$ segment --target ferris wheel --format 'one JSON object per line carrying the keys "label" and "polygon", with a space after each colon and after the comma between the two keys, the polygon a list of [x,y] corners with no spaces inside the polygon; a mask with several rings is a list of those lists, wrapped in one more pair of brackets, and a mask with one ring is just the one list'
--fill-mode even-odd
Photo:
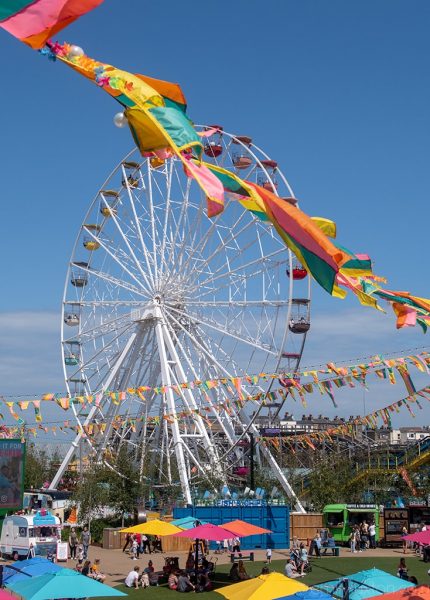
{"label": "ferris wheel", "polygon": [[[214,480],[227,484],[247,470],[246,440],[254,433],[257,439],[256,461],[270,468],[299,510],[303,508],[267,446],[258,442],[257,416],[280,417],[283,401],[263,406],[252,398],[239,404],[232,401],[231,386],[221,384],[213,387],[181,386],[184,382],[217,380],[261,373],[293,373],[298,369],[310,323],[310,282],[303,267],[297,263],[272,226],[253,215],[233,196],[226,198],[225,212],[210,220],[206,215],[206,201],[196,183],[187,177],[180,161],[174,157],[163,161],[155,157],[142,158],[135,149],[113,170],[92,202],[76,238],[65,282],[62,317],[62,350],[65,381],[70,397],[145,386],[149,389],[140,395],[127,395],[126,400],[115,403],[105,396],[89,407],[72,401],[72,410],[77,423],[92,430],[85,438],[90,454],[114,468],[118,449],[124,445],[135,459],[141,478],[150,480],[154,486],[177,485],[186,503],[192,503],[193,490]],[[200,127],[211,135],[204,140],[205,160],[236,172],[241,178],[258,183],[294,205],[297,201],[279,166],[247,137],[228,134],[220,126]],[[242,384],[246,398],[268,390],[268,386],[293,385],[287,378]],[[82,437],[78,433],[51,485],[56,488]]]}

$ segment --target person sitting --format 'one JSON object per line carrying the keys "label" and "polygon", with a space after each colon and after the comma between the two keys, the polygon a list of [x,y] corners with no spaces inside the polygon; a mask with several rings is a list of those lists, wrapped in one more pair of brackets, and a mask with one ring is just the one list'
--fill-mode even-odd
{"label": "person sitting", "polygon": [[188,552],[190,553],[188,554],[185,566],[185,569],[187,573],[191,573],[194,571],[195,565],[195,561],[194,556],[192,552]]}
{"label": "person sitting", "polygon": [[261,575],[266,575],[270,574],[270,570],[268,566],[263,566],[261,571]]}
{"label": "person sitting", "polygon": [[174,572],[172,571],[169,576],[168,581],[168,585],[169,589],[173,590],[177,590],[178,584],[178,578],[176,572]]}
{"label": "person sitting", "polygon": [[83,565],[81,572],[82,575],[89,576],[90,574],[91,562],[88,560],[86,560]]}
{"label": "person sitting", "polygon": [[332,554],[335,555],[336,542],[335,541],[332,533],[329,533],[327,539],[326,546],[325,546],[323,554],[325,555],[327,554],[327,550],[331,549],[332,550]]}
{"label": "person sitting", "polygon": [[239,560],[238,563],[238,572],[240,581],[248,580],[250,577],[246,571],[243,561],[244,560]]}
{"label": "person sitting", "polygon": [[150,585],[157,585],[158,583],[158,576],[159,575],[155,574],[155,571],[152,560],[149,560],[148,565],[144,570],[144,573],[147,575],[148,579]]}
{"label": "person sitting", "polygon": [[290,578],[297,578],[301,576],[299,572],[297,570],[293,560],[289,559],[286,564],[285,569],[285,575]]}
{"label": "person sitting", "polygon": [[397,574],[401,579],[408,580],[408,570],[405,559],[401,557],[398,567]]}
{"label": "person sitting", "polygon": [[191,582],[186,572],[182,571],[179,576],[178,579],[177,591],[180,592],[185,593],[190,592],[195,590],[195,587]]}
{"label": "person sitting", "polygon": [[100,572],[100,559],[96,558],[92,566],[90,568],[90,576],[97,581],[102,582],[103,582],[107,576]]}
{"label": "person sitting", "polygon": [[229,576],[230,580],[234,583],[236,583],[240,581],[239,572],[239,567],[238,563],[234,562],[230,570]]}
{"label": "person sitting", "polygon": [[202,570],[207,574],[212,573],[214,570],[215,566],[214,562],[208,561],[205,555],[202,558]]}
{"label": "person sitting", "polygon": [[412,575],[408,577],[409,582],[410,582],[415,585],[418,585],[418,581],[416,577]]}
{"label": "person sitting", "polygon": [[125,586],[129,588],[133,587],[138,588],[139,580],[139,572],[140,568],[137,566],[131,571],[130,571],[125,580]]}
{"label": "person sitting", "polygon": [[197,583],[195,588],[195,592],[202,592],[211,591],[212,589],[212,584],[207,574],[203,573],[200,573],[198,577]]}

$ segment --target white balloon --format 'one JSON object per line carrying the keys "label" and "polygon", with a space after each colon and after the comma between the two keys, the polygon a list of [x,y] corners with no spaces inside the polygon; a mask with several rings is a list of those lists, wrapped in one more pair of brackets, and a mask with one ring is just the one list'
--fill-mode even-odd
{"label": "white balloon", "polygon": [[121,128],[125,127],[127,124],[127,119],[123,111],[115,114],[113,120],[116,127]]}
{"label": "white balloon", "polygon": [[76,58],[80,57],[84,55],[84,50],[80,47],[76,45],[72,45],[70,48],[68,55],[69,58],[77,57]]}

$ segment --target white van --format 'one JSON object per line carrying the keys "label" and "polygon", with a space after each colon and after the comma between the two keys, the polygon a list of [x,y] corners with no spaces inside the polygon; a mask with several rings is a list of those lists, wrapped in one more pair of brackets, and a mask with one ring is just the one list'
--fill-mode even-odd
{"label": "white van", "polygon": [[57,542],[61,542],[61,524],[59,518],[43,510],[28,514],[13,514],[4,518],[0,539],[0,554],[9,556],[16,560],[32,555],[46,556],[49,554],[56,554],[57,546]]}

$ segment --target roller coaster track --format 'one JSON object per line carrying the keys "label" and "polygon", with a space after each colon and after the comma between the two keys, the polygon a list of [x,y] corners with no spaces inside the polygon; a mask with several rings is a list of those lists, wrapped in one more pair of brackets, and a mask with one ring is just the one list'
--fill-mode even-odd
{"label": "roller coaster track", "polygon": [[[374,452],[366,459],[361,459],[355,463],[352,470],[350,484],[352,484],[368,476],[384,474],[392,474],[401,473],[404,469],[408,472],[414,472],[423,465],[430,462],[430,435],[415,444],[400,452],[394,453],[387,452],[385,456]],[[302,479],[302,493],[305,494],[310,483],[310,474]]]}

